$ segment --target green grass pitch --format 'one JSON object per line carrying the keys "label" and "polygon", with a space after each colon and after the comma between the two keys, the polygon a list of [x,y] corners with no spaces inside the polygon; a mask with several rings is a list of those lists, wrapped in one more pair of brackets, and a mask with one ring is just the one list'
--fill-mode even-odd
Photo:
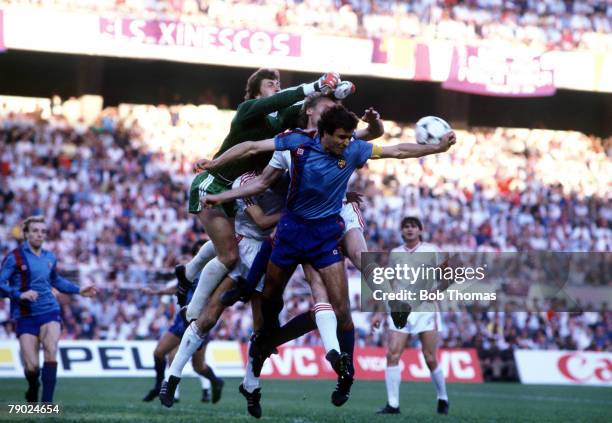
{"label": "green grass pitch", "polygon": [[[292,381],[264,380],[262,392],[263,422],[316,423],[441,422],[612,422],[612,388],[541,386],[513,384],[448,384],[451,406],[450,416],[438,416],[435,412],[435,394],[431,383],[403,383],[401,389],[401,416],[376,416],[375,411],[386,403],[385,382],[356,381],[349,402],[340,408],[333,407],[329,398],[334,385],[333,381]],[[181,383],[181,401],[170,409],[163,408],[157,400],[152,403],[143,403],[141,399],[151,387],[152,379],[112,378],[72,378],[57,380],[56,401],[64,406],[63,415],[59,418],[43,418],[48,421],[162,422],[256,422],[246,412],[246,403],[237,390],[240,380],[227,379],[222,399],[217,405],[200,403],[199,381],[189,377]],[[23,379],[5,379],[0,381],[0,421],[29,421],[25,417],[8,416],[6,403],[22,402],[26,384]],[[40,421],[42,417],[37,416],[30,421]]]}

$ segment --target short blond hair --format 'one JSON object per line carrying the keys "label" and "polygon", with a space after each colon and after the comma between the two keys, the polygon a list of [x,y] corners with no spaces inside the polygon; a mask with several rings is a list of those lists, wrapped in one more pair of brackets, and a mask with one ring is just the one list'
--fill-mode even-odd
{"label": "short blond hair", "polygon": [[35,223],[46,223],[43,216],[38,215],[36,216],[31,216],[26,218],[22,223],[22,231],[24,234],[28,232],[30,224]]}

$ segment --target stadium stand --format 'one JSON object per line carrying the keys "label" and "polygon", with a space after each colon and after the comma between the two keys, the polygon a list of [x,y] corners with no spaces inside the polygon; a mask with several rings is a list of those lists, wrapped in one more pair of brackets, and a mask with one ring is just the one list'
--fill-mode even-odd
{"label": "stadium stand", "polygon": [[101,1],[63,0],[8,0],[8,4],[23,5],[68,11],[101,13],[120,16],[127,15],[152,19],[179,19],[209,25],[301,33],[307,32],[360,37],[377,37],[388,36],[421,39],[446,39],[470,42],[485,40],[527,45],[541,50],[560,49],[566,50],[587,49],[604,50],[612,45],[612,4],[602,0],[464,0],[425,0],[409,1],[371,0],[306,0],[302,1],[270,0],[163,0],[105,0]]}

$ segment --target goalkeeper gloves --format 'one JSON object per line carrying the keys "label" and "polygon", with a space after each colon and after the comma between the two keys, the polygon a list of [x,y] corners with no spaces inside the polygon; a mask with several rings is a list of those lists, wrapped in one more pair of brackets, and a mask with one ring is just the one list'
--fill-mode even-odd
{"label": "goalkeeper gloves", "polygon": [[356,89],[354,84],[352,82],[348,81],[341,81],[336,87],[334,91],[334,97],[338,100],[342,100],[349,96],[349,95],[354,93]]}
{"label": "goalkeeper gloves", "polygon": [[312,94],[315,92],[320,92],[325,95],[328,95],[334,91],[340,82],[340,77],[339,73],[327,72],[316,81],[312,83],[303,85],[304,93],[307,96]]}

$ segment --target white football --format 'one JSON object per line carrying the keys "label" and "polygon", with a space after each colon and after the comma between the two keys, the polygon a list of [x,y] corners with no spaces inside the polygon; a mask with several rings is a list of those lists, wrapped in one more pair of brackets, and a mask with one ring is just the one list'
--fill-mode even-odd
{"label": "white football", "polygon": [[441,118],[434,116],[427,116],[422,118],[416,123],[415,132],[417,144],[440,144],[442,136],[452,130],[449,124]]}

